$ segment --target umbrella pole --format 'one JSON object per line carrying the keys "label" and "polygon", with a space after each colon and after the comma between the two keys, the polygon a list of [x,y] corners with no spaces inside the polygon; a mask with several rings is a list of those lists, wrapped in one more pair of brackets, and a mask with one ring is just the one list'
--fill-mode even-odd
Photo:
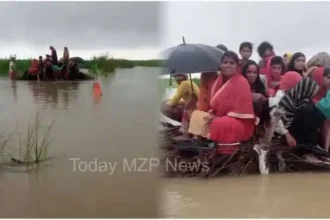
{"label": "umbrella pole", "polygon": [[194,95],[193,83],[191,75],[191,73],[189,73],[189,75],[191,86],[192,92]]}

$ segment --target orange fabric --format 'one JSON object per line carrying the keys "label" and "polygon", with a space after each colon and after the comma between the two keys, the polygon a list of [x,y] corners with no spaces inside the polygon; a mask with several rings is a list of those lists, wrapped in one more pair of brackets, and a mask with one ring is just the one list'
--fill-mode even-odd
{"label": "orange fabric", "polygon": [[210,103],[211,91],[212,87],[218,76],[218,75],[216,72],[212,73],[203,73],[201,74],[200,83],[200,89],[197,107],[198,107],[198,110],[207,112],[208,111],[211,109]]}
{"label": "orange fabric", "polygon": [[102,96],[102,93],[100,85],[98,82],[94,82],[93,85],[93,91],[94,97],[97,96],[97,97]]}
{"label": "orange fabric", "polygon": [[299,83],[299,81],[303,79],[301,75],[298,73],[294,71],[290,71],[286,73],[285,73],[281,80],[279,89],[285,91],[287,91],[294,87],[295,85]]}
{"label": "orange fabric", "polygon": [[320,88],[316,95],[315,95],[313,99],[314,103],[318,102],[319,101],[326,96],[327,91],[325,87],[324,88],[323,79],[323,75],[325,68],[323,67],[319,67],[312,72],[311,77],[319,86]]}
{"label": "orange fabric", "polygon": [[31,61],[31,65],[29,69],[29,74],[34,75],[38,74],[39,72],[39,65],[38,60],[34,59]]}
{"label": "orange fabric", "polygon": [[228,115],[232,117],[250,119],[254,119],[253,103],[252,102],[253,98],[248,81],[241,75],[237,74],[232,77],[224,84],[224,79],[222,73],[213,85],[211,93],[211,102],[210,102],[212,110],[215,115],[219,117],[223,116]]}
{"label": "orange fabric", "polygon": [[14,71],[10,71],[9,73],[9,77],[11,80],[15,80],[16,79],[16,75]]}

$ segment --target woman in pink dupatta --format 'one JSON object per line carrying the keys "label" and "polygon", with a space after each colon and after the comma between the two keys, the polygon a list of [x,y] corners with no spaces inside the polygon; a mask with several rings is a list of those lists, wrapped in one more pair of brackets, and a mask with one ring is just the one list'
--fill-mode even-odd
{"label": "woman in pink dupatta", "polygon": [[324,84],[324,76],[323,76],[325,69],[324,67],[318,67],[312,72],[310,77],[317,83],[320,88],[316,95],[315,95],[313,99],[314,103],[318,102],[319,101],[326,96],[327,90],[327,89]]}
{"label": "woman in pink dupatta", "polygon": [[220,144],[218,152],[221,154],[233,154],[238,149],[240,141],[246,141],[252,137],[254,133],[256,119],[253,108],[253,99],[249,83],[238,71],[239,59],[236,53],[229,51],[224,54],[221,63],[221,74],[213,85],[211,92],[211,102],[210,100],[211,111],[209,133],[210,139]]}

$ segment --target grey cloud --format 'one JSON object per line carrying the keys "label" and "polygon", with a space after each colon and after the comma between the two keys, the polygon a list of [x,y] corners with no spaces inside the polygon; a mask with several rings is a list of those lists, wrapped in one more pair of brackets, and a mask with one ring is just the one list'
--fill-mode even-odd
{"label": "grey cloud", "polygon": [[169,21],[166,26],[169,34],[166,42],[167,46],[172,46],[179,43],[182,35],[186,37],[186,42],[197,43],[204,43],[212,45],[225,44],[230,49],[237,51],[240,43],[244,41],[252,41],[256,47],[262,41],[266,40],[274,44],[275,50],[279,52],[288,51],[294,52],[297,51],[313,51],[330,50],[328,39],[330,35],[330,13],[329,15],[330,2],[188,2],[171,2],[168,11],[168,17]]}
{"label": "grey cloud", "polygon": [[109,49],[137,49],[145,47],[153,48],[160,44],[160,28],[162,3],[158,2],[0,2],[0,25],[3,30],[0,35],[0,44],[5,45],[18,43],[35,47],[54,45],[55,46],[67,46],[72,49],[76,49],[87,50],[92,49],[97,50],[106,48]]}

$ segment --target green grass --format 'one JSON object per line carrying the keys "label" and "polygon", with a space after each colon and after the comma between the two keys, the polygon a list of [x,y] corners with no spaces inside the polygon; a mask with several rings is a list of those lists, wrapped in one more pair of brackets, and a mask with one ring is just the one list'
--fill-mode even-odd
{"label": "green grass", "polygon": [[[162,60],[137,60],[115,59],[107,55],[109,54],[102,54],[104,55],[94,56],[91,59],[87,60],[83,63],[79,64],[79,67],[89,69],[91,73],[96,72],[101,74],[114,72],[116,68],[133,68],[138,66],[147,67],[160,67],[164,64]],[[15,63],[16,63],[17,74],[20,75],[24,73],[29,68],[31,63],[31,59],[16,59]],[[8,75],[10,58],[17,56],[13,55],[7,58],[0,58],[0,75],[4,76]]]}
{"label": "green grass", "polygon": [[9,148],[8,144],[12,137],[13,131],[8,135],[0,134],[0,164],[6,158],[13,162],[18,163],[23,165],[36,164],[40,163],[48,159],[48,149],[51,142],[49,139],[49,135],[52,127],[55,121],[55,120],[48,126],[42,131],[42,126],[39,119],[39,115],[37,113],[34,123],[28,125],[26,133],[17,133],[19,141],[18,145],[19,149],[19,155],[13,155],[10,153],[4,153],[7,152],[12,152]]}

